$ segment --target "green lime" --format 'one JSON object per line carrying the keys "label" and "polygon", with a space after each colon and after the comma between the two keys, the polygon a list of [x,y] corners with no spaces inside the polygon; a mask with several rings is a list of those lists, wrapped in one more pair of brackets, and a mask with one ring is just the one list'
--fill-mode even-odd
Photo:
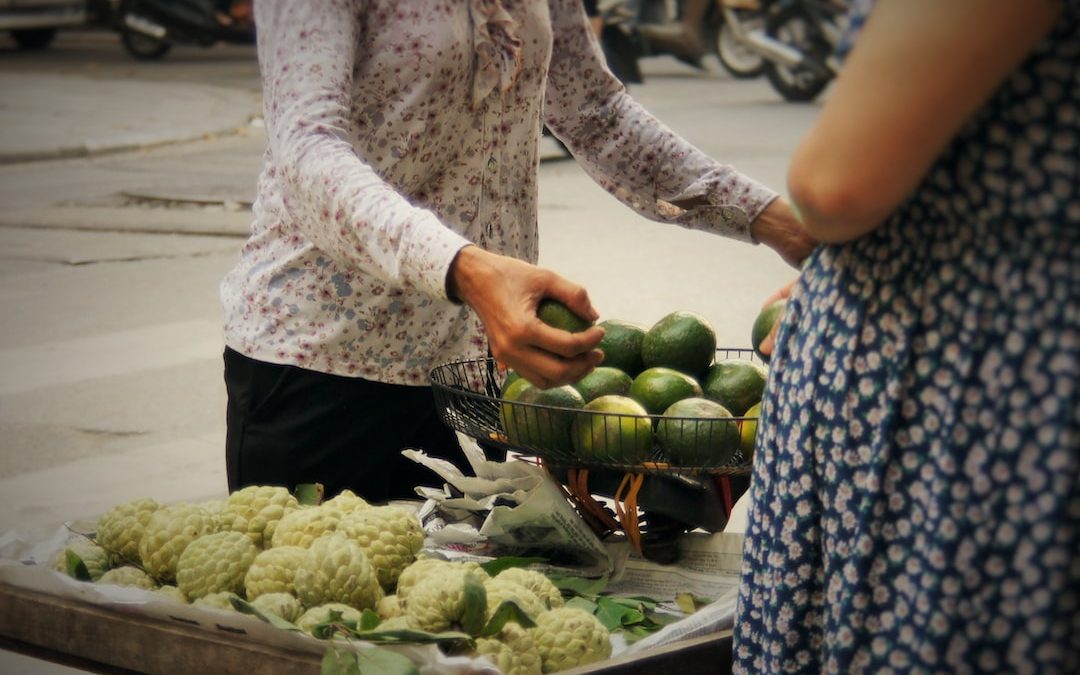
{"label": "green lime", "polygon": [[675,311],[662,318],[647,331],[642,342],[642,358],[645,367],[668,367],[697,377],[712,363],[716,352],[717,340],[715,331],[705,318],[696,313],[684,311]]}
{"label": "green lime", "polygon": [[574,448],[583,459],[632,464],[642,462],[651,455],[653,440],[652,422],[641,405],[629,397],[617,395],[603,395],[591,401],[584,406],[585,413],[579,413],[573,423],[571,433]]}
{"label": "green lime", "polygon": [[752,330],[751,343],[753,348],[760,358],[766,362],[769,362],[769,357],[760,351],[760,346],[763,340],[767,337],[774,327],[780,320],[786,306],[786,299],[780,299],[763,308],[753,323]]}
{"label": "green lime", "polygon": [[756,440],[756,436],[761,409],[761,403],[759,402],[747,410],[742,416],[744,418],[740,425],[740,442],[739,446],[746,461],[752,460],[754,453]]}
{"label": "green lime", "polygon": [[645,328],[633,323],[616,319],[600,321],[599,326],[605,330],[604,336],[597,347],[604,353],[603,365],[620,369],[633,378],[644,369],[641,353],[642,345],[646,332]]}
{"label": "green lime", "polygon": [[595,368],[573,385],[579,392],[586,402],[590,401],[602,395],[610,394],[627,395],[634,379],[621,370],[613,367],[600,366]]}
{"label": "green lime", "polygon": [[657,426],[657,439],[666,452],[671,463],[677,466],[720,466],[728,463],[739,446],[740,438],[738,425],[728,410],[720,404],[708,399],[696,397],[677,401],[665,410]]}
{"label": "green lime", "polygon": [[581,408],[585,403],[579,392],[570,385],[544,389],[530,385],[514,391],[518,384],[514,383],[508,392],[516,396],[513,403],[502,403],[502,416],[507,436],[511,443],[528,448],[568,452],[571,448],[570,427],[575,417],[574,412],[555,408]]}
{"label": "green lime", "polygon": [[574,333],[584,331],[594,324],[580,317],[570,310],[567,306],[560,302],[546,297],[538,304],[537,315],[541,321],[550,326]]}
{"label": "green lime", "polygon": [[640,403],[650,414],[659,415],[672,404],[681,399],[702,396],[703,392],[697,380],[684,372],[665,367],[653,367],[645,370],[634,379],[629,392],[629,396]]}
{"label": "green lime", "polygon": [[748,408],[761,400],[766,382],[767,372],[762,365],[746,359],[729,359],[714,363],[706,372],[701,381],[704,396],[721,404],[736,416],[742,416]]}

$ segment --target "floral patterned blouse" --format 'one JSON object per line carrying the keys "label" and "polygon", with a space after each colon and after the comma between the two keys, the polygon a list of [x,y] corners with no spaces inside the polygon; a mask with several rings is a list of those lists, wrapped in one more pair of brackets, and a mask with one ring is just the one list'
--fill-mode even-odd
{"label": "floral patterned blouse", "polygon": [[[642,109],[606,69],[579,0],[260,0],[255,6],[268,142],[258,186],[252,230],[235,267],[221,283],[227,345],[255,359],[396,384],[425,385],[430,368],[453,359],[483,357],[487,347],[480,320],[469,308],[448,299],[445,279],[458,250],[469,244],[532,262],[538,260],[537,191],[538,146],[542,120],[563,140],[589,174],[610,193],[646,217],[750,241],[749,224],[776,197],[775,193],[698,151]],[[670,202],[703,196],[709,205],[684,211]]]}

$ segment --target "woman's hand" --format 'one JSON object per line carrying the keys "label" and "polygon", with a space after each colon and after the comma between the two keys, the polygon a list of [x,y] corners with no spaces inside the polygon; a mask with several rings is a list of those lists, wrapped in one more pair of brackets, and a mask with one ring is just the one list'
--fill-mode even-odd
{"label": "woman's hand", "polygon": [[818,244],[809,234],[797,218],[788,201],[782,197],[773,200],[758,216],[751,224],[751,233],[754,239],[772,248],[790,265],[797,268]]}
{"label": "woman's hand", "polygon": [[[782,314],[774,324],[772,329],[759,346],[758,350],[767,357],[771,357],[775,348],[775,343],[780,324],[782,320]],[[762,309],[781,299],[785,300],[790,297],[793,287],[798,280],[797,276],[767,298],[762,304]]]}
{"label": "woman's hand", "polygon": [[451,267],[448,280],[448,293],[474,309],[483,323],[493,357],[538,387],[547,388],[575,382],[594,368],[602,359],[602,353],[595,348],[603,336],[603,329],[595,326],[577,334],[547,326],[537,316],[537,306],[544,297],[560,301],[576,314],[589,321],[599,318],[584,288],[566,280],[553,272],[510,257],[494,254],[475,246],[467,246],[458,253]]}

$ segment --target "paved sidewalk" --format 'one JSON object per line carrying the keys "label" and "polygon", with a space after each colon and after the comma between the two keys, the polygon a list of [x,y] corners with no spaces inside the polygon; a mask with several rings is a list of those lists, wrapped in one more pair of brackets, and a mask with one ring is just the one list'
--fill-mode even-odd
{"label": "paved sidewalk", "polygon": [[27,161],[90,156],[234,133],[261,113],[261,102],[258,95],[243,90],[190,83],[176,84],[142,81],[100,80],[77,76],[0,73],[0,164]]}

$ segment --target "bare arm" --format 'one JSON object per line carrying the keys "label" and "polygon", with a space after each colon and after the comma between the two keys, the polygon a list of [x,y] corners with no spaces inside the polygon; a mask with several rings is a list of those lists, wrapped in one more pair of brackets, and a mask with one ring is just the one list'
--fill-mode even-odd
{"label": "bare arm", "polygon": [[820,241],[834,243],[853,240],[875,229],[911,193],[953,137],[1049,30],[1061,7],[1051,0],[878,0],[816,123],[795,151],[788,175],[789,190],[810,236]]}

